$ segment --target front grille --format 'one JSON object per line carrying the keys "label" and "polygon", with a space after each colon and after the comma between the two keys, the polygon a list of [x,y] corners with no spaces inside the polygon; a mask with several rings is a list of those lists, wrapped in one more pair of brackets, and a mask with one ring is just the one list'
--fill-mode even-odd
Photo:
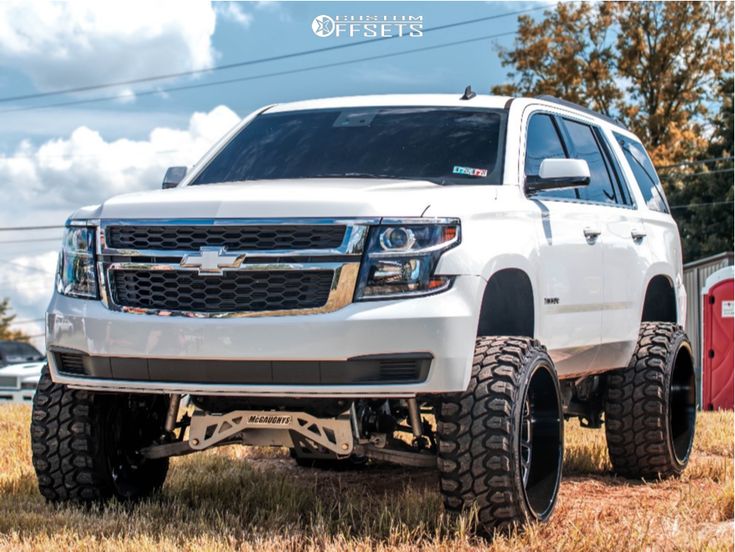
{"label": "front grille", "polygon": [[56,353],[56,361],[58,366],[58,370],[65,373],[83,375],[85,371],[83,363],[83,355],[74,353]]}
{"label": "front grille", "polygon": [[198,250],[204,246],[222,246],[231,251],[247,250],[252,251],[279,250],[331,249],[340,247],[347,227],[338,225],[282,225],[260,226],[133,226],[122,225],[107,227],[107,243],[109,247],[118,249],[159,250]]}
{"label": "front grille", "polygon": [[380,380],[399,381],[413,381],[418,379],[420,370],[420,364],[414,359],[384,359],[379,362]]}
{"label": "front grille", "polygon": [[[417,383],[426,381],[432,360],[431,355],[424,353],[404,353],[397,358],[380,355],[328,361],[312,360],[281,361],[251,360],[190,359],[186,358],[173,359],[137,357],[109,357],[51,351],[59,372],[70,375],[112,380],[147,382],[214,384],[225,385],[257,385],[261,384],[284,385],[337,385],[394,384]],[[73,360],[80,369],[78,372],[71,372],[69,360]]]}
{"label": "front grille", "polygon": [[18,389],[18,378],[11,376],[0,376],[0,388],[7,388]]}
{"label": "front grille", "polygon": [[136,308],[210,313],[225,312],[258,312],[318,308],[324,306],[327,302],[334,277],[334,270],[296,271],[226,271],[220,276],[202,276],[195,272],[185,271],[117,270],[111,273],[112,300],[119,306]]}

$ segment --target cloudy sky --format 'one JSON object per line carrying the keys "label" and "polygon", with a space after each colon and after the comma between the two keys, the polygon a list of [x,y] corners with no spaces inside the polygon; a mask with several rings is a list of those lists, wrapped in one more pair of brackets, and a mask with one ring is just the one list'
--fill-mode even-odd
{"label": "cloudy sky", "polygon": [[[312,22],[318,15],[422,15],[425,28],[544,6],[542,2],[434,2],[386,3],[290,2],[116,1],[77,0],[68,3],[4,0],[0,3],[0,228],[62,225],[69,214],[79,206],[98,203],[118,193],[158,188],[166,166],[192,164],[218,138],[249,112],[265,104],[310,98],[358,94],[438,92],[460,93],[468,83],[481,92],[506,79],[497,57],[497,47],[512,45],[512,35],[368,61],[348,61],[514,31],[516,15],[426,33],[423,37],[399,39],[213,71],[208,68],[366,40],[335,36],[321,38],[312,33]],[[37,231],[0,231],[0,297],[10,297],[20,327],[32,335],[43,334],[42,316],[51,293],[60,229]],[[161,80],[59,94],[65,90],[191,71],[198,73]],[[337,67],[313,69],[309,67],[343,62]],[[240,82],[210,85],[218,81],[239,78]],[[528,13],[536,19],[542,11]]]}

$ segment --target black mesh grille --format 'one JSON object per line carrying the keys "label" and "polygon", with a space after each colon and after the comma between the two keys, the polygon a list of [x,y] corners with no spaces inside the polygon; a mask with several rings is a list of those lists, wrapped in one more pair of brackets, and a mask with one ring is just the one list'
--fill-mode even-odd
{"label": "black mesh grille", "polygon": [[69,353],[57,353],[56,358],[59,371],[66,373],[82,375],[84,374],[83,356],[81,354]]}
{"label": "black mesh grille", "polygon": [[408,359],[394,360],[382,360],[379,362],[380,370],[380,380],[390,380],[401,381],[399,380],[413,381],[417,379],[419,374],[420,368],[419,363],[414,359]]}
{"label": "black mesh grille", "polygon": [[0,376],[0,388],[11,388],[16,389],[18,388],[19,378],[12,376]]}
{"label": "black mesh grille", "polygon": [[326,304],[333,280],[334,271],[289,271],[255,272],[232,271],[216,276],[200,276],[196,272],[180,271],[158,271],[121,270],[113,272],[111,278],[113,298],[116,304],[127,307],[214,313],[219,312],[253,312],[317,308]]}
{"label": "black mesh grille", "polygon": [[293,250],[337,248],[342,242],[345,232],[345,226],[323,225],[280,225],[278,226],[112,226],[107,229],[107,242],[109,247],[123,249],[192,250],[197,250],[204,246],[226,246],[230,251],[239,250],[253,250],[258,251],[280,249]]}

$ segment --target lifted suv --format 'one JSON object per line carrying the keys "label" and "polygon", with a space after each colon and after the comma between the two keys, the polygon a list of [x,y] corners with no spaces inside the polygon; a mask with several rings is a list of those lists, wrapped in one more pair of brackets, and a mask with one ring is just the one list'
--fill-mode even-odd
{"label": "lifted suv", "polygon": [[53,502],[142,498],[163,485],[170,457],[227,444],[288,446],[301,466],[349,466],[377,460],[438,468],[446,510],[457,513],[476,505],[482,533],[549,517],[556,501],[562,469],[564,419],[578,416],[587,427],[605,426],[612,466],[621,476],[653,478],[678,475],[688,462],[695,422],[694,359],[681,327],[686,313],[679,237],[653,166],[639,140],[617,122],[578,106],[550,98],[480,97],[468,91],[462,97],[442,95],[379,96],[329,99],[270,106],[248,116],[190,171],[169,168],[161,191],[125,195],[78,211],[68,220],[55,293],[47,310],[48,365],[35,396],[32,427],[33,459],[42,495]]}

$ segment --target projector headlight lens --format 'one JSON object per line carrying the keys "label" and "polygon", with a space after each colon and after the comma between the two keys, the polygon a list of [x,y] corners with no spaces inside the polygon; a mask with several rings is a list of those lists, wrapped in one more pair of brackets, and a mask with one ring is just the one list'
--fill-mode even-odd
{"label": "projector headlight lens", "polygon": [[451,286],[452,276],[438,276],[433,273],[442,254],[459,243],[459,221],[453,220],[448,222],[396,224],[375,226],[370,229],[356,294],[356,300],[383,299],[427,295],[446,290]]}
{"label": "projector headlight lens", "polygon": [[72,297],[92,299],[99,299],[95,253],[95,227],[84,227],[70,226],[65,229],[62,248],[60,255],[57,276],[57,292]]}

